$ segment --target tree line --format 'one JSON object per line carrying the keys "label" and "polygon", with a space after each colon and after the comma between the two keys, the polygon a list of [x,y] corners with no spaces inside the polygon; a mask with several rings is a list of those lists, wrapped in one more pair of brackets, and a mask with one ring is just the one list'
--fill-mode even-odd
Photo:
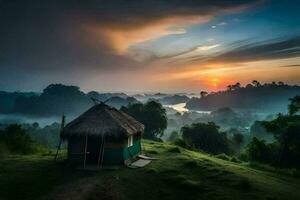
{"label": "tree line", "polygon": [[206,110],[211,111],[217,108],[228,107],[235,109],[247,109],[259,111],[264,112],[285,112],[285,106],[288,102],[288,99],[300,93],[300,86],[295,85],[295,86],[288,85],[282,82],[275,82],[267,83],[263,84],[256,80],[252,82],[243,87],[239,82],[235,84],[227,86],[227,90],[209,93],[205,91],[200,92],[200,98],[195,97],[191,99],[187,102],[186,107],[191,110]]}

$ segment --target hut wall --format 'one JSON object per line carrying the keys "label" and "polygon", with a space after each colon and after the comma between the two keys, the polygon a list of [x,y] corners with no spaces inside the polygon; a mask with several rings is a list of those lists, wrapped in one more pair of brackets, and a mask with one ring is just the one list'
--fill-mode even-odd
{"label": "hut wall", "polygon": [[133,145],[129,147],[126,146],[123,150],[123,155],[124,161],[131,159],[131,158],[136,156],[140,153],[141,149],[141,139],[139,138],[134,138],[133,141]]}
{"label": "hut wall", "polygon": [[123,154],[123,146],[115,147],[109,146],[111,147],[105,147],[103,160],[103,164],[106,165],[120,165],[124,163]]}

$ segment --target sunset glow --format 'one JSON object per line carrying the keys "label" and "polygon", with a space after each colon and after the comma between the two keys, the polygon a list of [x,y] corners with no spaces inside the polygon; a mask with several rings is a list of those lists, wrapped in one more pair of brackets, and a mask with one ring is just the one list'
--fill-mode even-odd
{"label": "sunset glow", "polygon": [[237,83],[246,84],[257,78],[260,82],[275,81],[282,81],[292,84],[300,84],[300,55],[299,51],[300,41],[300,15],[296,5],[283,1],[234,1],[207,2],[197,1],[182,1],[178,5],[172,1],[150,3],[150,1],[134,1],[134,3],[117,3],[113,0],[102,4],[92,3],[83,9],[78,5],[71,6],[61,5],[60,9],[55,9],[51,2],[45,4],[39,3],[29,6],[25,2],[11,6],[1,6],[3,15],[0,19],[4,25],[0,35],[3,40],[0,47],[1,52],[6,52],[0,55],[0,88],[7,90],[40,90],[49,83],[58,82],[69,84],[80,85],[83,90],[114,91],[153,91],[176,92],[186,91],[197,92],[201,90],[213,91],[225,89],[227,85]]}

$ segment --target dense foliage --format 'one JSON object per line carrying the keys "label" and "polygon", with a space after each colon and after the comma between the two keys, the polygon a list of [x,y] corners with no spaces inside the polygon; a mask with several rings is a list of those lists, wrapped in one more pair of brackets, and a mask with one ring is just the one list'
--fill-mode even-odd
{"label": "dense foliage", "polygon": [[145,125],[145,131],[143,135],[143,137],[148,139],[157,140],[162,136],[167,126],[167,118],[165,109],[163,108],[161,104],[155,101],[150,101],[144,104],[140,103],[136,104],[131,104],[127,107],[122,107],[121,110],[126,113],[133,117]]}
{"label": "dense foliage", "polygon": [[59,123],[54,123],[50,125],[46,125],[45,127],[40,127],[38,123],[35,123],[31,124],[21,124],[22,128],[26,130],[34,140],[38,142],[44,146],[50,149],[55,149],[57,146],[59,142],[59,137],[61,126]]}
{"label": "dense foliage", "polygon": [[229,85],[226,91],[215,92],[208,94],[203,95],[203,91],[201,97],[202,98],[193,98],[187,102],[186,108],[193,110],[214,110],[217,108],[225,107],[229,107],[235,109],[249,109],[262,111],[266,111],[281,112],[285,111],[285,106],[288,102],[288,99],[300,93],[300,87],[287,85],[281,82],[275,83],[276,82],[271,83],[261,84],[257,81],[252,81],[254,82],[243,87],[238,83],[233,85]]}
{"label": "dense foliage", "polygon": [[229,153],[229,142],[227,138],[226,133],[222,132],[219,131],[219,127],[214,123],[212,122],[208,122],[210,123],[196,123],[189,126],[186,126],[182,127],[181,131],[182,133],[182,137],[185,141],[189,141],[193,147],[194,146],[197,149],[202,150],[206,152],[214,154],[225,153]]}
{"label": "dense foliage", "polygon": [[30,154],[34,153],[38,151],[42,148],[42,146],[32,139],[32,138],[25,129],[24,129],[19,125],[15,124],[11,124],[13,125],[10,125],[2,131],[1,130],[0,137],[0,150],[3,155],[3,153],[24,154]]}
{"label": "dense foliage", "polygon": [[[248,151],[250,160],[268,163],[278,166],[283,167],[300,167],[300,115],[297,114],[299,110],[300,100],[299,96],[295,96],[294,98],[290,99],[291,103],[289,106],[290,113],[286,115],[278,114],[277,118],[270,121],[263,121],[262,124],[270,134],[272,134],[275,139],[275,143],[267,144],[263,141],[258,140],[257,138],[253,138],[252,142],[248,146]],[[291,107],[293,108],[291,113]]]}
{"label": "dense foliage", "polygon": [[106,101],[107,104],[114,107],[119,108],[122,106],[126,106],[130,103],[136,103],[137,101],[134,97],[129,97],[125,94],[121,93],[106,93],[90,92],[86,94],[80,90],[80,88],[76,86],[70,86],[59,84],[51,84],[43,90],[42,94],[32,93],[27,93],[15,92],[11,93],[7,92],[0,92],[0,113],[12,113],[17,114],[30,115],[42,117],[49,116],[61,116],[63,113],[67,115],[77,115],[83,112],[92,106],[93,102],[90,98],[95,98],[101,101]]}

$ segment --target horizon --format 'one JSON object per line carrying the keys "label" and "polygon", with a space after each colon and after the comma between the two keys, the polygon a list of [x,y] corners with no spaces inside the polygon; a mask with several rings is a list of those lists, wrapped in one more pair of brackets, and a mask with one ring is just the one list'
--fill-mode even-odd
{"label": "horizon", "polygon": [[[29,92],[38,93],[42,93],[44,89],[50,85],[55,84],[61,84],[67,86],[74,86],[79,87],[79,90],[85,93],[94,92],[98,92],[99,94],[104,93],[123,93],[130,96],[141,94],[145,94],[150,95],[161,93],[161,94],[174,95],[182,95],[180,94],[187,95],[199,95],[200,92],[205,90],[191,91],[176,91],[172,92],[168,91],[116,91],[112,90],[108,91],[101,91],[90,89],[92,90],[83,90],[80,86],[76,85],[67,84],[59,83],[51,83],[38,91],[30,90],[26,91],[18,90],[0,90],[0,92],[12,92],[31,93]],[[209,93],[226,91],[226,85],[225,87],[218,90],[209,91],[205,91]],[[292,86],[296,86],[300,87],[300,85],[298,84],[290,84],[283,82],[286,85]],[[267,84],[272,84],[272,82],[266,82],[262,83],[259,81],[262,85]],[[251,84],[253,83],[248,83],[246,84],[241,84],[241,87],[246,87],[247,84]],[[274,83],[278,85],[278,82],[276,82]]]}
{"label": "horizon", "polygon": [[203,90],[210,92],[224,90],[227,85],[239,82],[244,85],[256,79],[262,82],[282,81],[291,85],[300,84],[300,22],[299,3],[294,0],[289,1],[271,0],[213,1],[155,1],[134,1],[112,0],[92,1],[88,3],[82,3],[75,1],[38,1],[22,2],[2,0],[0,4],[0,23],[3,27],[1,32],[0,61],[0,90],[11,91],[40,91],[51,83],[61,83],[67,85],[77,85],[84,91],[147,93],[159,92],[170,93],[194,93]]}

